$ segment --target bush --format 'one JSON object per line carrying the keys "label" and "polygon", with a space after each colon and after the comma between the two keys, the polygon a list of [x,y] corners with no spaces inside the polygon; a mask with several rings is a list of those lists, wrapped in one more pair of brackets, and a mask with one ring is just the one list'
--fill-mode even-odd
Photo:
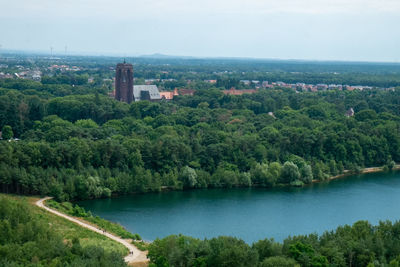
{"label": "bush", "polygon": [[292,186],[297,187],[301,187],[305,184],[303,182],[299,180],[294,180],[296,181],[293,181],[289,184]]}
{"label": "bush", "polygon": [[261,262],[260,267],[289,267],[300,266],[295,260],[288,258],[280,256],[273,256],[275,257],[270,257]]}

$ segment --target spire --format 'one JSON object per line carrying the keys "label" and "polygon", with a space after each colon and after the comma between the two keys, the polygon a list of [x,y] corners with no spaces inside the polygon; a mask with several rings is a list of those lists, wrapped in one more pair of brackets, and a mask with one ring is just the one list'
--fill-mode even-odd
{"label": "spire", "polygon": [[124,64],[126,64],[126,61],[124,57]]}

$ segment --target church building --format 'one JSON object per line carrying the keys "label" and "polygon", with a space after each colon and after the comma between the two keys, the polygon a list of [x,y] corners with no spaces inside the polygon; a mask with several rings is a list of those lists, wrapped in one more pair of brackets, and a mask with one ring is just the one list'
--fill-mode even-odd
{"label": "church building", "polygon": [[119,101],[130,103],[133,101],[133,68],[132,64],[127,64],[124,60],[124,63],[121,63],[117,64],[116,70],[115,85],[115,99]]}
{"label": "church building", "polygon": [[119,63],[116,68],[115,85],[115,98],[116,100],[128,103],[135,102],[143,100],[156,101],[160,101],[161,99],[160,93],[156,85],[133,85],[133,68],[132,64],[129,64],[124,61],[124,63]]}

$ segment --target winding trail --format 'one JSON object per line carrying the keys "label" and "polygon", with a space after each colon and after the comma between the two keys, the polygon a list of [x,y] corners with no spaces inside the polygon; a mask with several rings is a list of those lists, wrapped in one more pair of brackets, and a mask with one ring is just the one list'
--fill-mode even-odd
{"label": "winding trail", "polygon": [[116,241],[127,247],[132,254],[127,255],[124,259],[130,265],[147,265],[148,261],[147,257],[147,253],[138,249],[137,247],[130,243],[126,240],[116,236],[107,232],[103,232],[103,231],[89,224],[60,212],[45,206],[44,202],[52,197],[46,197],[39,200],[35,203],[38,207],[42,208],[58,216],[62,217],[79,225],[83,227],[98,233]]}

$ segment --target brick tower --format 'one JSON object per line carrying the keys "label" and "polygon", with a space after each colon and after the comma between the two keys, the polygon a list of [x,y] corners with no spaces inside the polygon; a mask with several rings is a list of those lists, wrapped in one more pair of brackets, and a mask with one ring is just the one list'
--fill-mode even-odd
{"label": "brick tower", "polygon": [[132,64],[127,64],[124,60],[124,63],[121,63],[117,64],[116,70],[115,87],[115,98],[116,100],[125,102],[130,103],[133,101],[133,68]]}

